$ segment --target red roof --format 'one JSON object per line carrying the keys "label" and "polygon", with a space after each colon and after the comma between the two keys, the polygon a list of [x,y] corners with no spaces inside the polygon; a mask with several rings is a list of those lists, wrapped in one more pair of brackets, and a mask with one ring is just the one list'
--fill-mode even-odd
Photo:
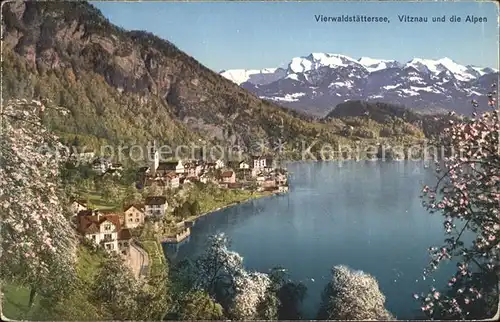
{"label": "red roof", "polygon": [[123,228],[125,229],[121,229],[118,234],[118,240],[128,240],[132,238],[132,235],[129,229],[127,228]]}
{"label": "red roof", "polygon": [[222,173],[221,176],[222,177],[232,177],[234,173],[232,172],[234,171],[226,171]]}
{"label": "red roof", "polygon": [[84,234],[94,233],[98,233],[101,224],[107,221],[112,222],[115,226],[117,231],[120,231],[121,227],[120,222],[120,216],[116,214],[109,214],[100,216],[93,215],[89,216],[83,215],[79,216],[79,231]]}
{"label": "red roof", "polygon": [[166,177],[170,179],[174,179],[174,178],[178,177],[177,173],[170,171],[172,172],[168,172],[166,175]]}

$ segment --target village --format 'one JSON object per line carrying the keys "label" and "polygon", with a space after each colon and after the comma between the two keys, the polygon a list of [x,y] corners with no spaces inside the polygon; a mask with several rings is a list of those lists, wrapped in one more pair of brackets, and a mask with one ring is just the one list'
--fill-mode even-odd
{"label": "village", "polygon": [[[149,165],[138,168],[136,173],[137,181],[136,186],[139,191],[151,188],[158,194],[148,196],[129,204],[124,204],[121,211],[93,209],[83,200],[73,200],[70,207],[77,231],[85,241],[105,250],[119,253],[138,278],[145,275],[150,266],[160,265],[158,257],[163,257],[162,243],[177,244],[189,237],[196,218],[208,214],[188,211],[188,215],[174,216],[185,208],[169,204],[168,199],[174,194],[179,194],[193,185],[213,185],[223,190],[246,192],[251,196],[255,194],[261,196],[288,193],[288,177],[287,170],[280,166],[269,156],[252,156],[246,160],[226,161],[219,159],[212,161],[190,159],[162,162],[155,143],[149,152]],[[110,158],[95,157],[91,152],[79,157],[85,157],[94,172],[102,176],[120,177],[123,170],[121,163],[113,163]],[[234,202],[223,206],[229,206],[240,202]]]}

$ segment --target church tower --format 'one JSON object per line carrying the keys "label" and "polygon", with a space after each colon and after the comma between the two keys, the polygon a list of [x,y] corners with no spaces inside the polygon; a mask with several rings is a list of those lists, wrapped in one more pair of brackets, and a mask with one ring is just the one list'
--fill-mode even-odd
{"label": "church tower", "polygon": [[153,141],[153,145],[151,148],[150,146],[149,157],[148,159],[150,163],[150,170],[151,174],[155,174],[157,169],[159,165],[159,154],[156,140]]}

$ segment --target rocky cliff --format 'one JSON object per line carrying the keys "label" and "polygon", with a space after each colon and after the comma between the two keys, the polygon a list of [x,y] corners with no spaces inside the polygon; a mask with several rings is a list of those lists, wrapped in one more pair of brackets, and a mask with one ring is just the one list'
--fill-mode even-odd
{"label": "rocky cliff", "polygon": [[284,135],[291,139],[299,135],[307,137],[314,135],[317,124],[311,123],[309,118],[262,100],[221,76],[211,71],[167,41],[143,31],[127,31],[113,25],[91,4],[80,2],[19,2],[3,5],[4,55],[4,97],[18,97],[41,96],[50,98],[72,110],[72,120],[52,120],[54,128],[62,133],[78,133],[114,141],[141,141],[155,137],[170,142],[185,143],[187,139],[231,142],[249,146],[258,138],[273,138],[282,124],[285,128]]}

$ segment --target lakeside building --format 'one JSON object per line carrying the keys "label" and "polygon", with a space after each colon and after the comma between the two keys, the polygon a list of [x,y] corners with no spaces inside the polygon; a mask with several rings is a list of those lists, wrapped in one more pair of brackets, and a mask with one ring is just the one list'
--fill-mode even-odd
{"label": "lakeside building", "polygon": [[145,200],[145,213],[146,217],[150,217],[161,218],[165,216],[168,206],[168,204],[165,196],[154,196],[152,197],[147,197]]}

